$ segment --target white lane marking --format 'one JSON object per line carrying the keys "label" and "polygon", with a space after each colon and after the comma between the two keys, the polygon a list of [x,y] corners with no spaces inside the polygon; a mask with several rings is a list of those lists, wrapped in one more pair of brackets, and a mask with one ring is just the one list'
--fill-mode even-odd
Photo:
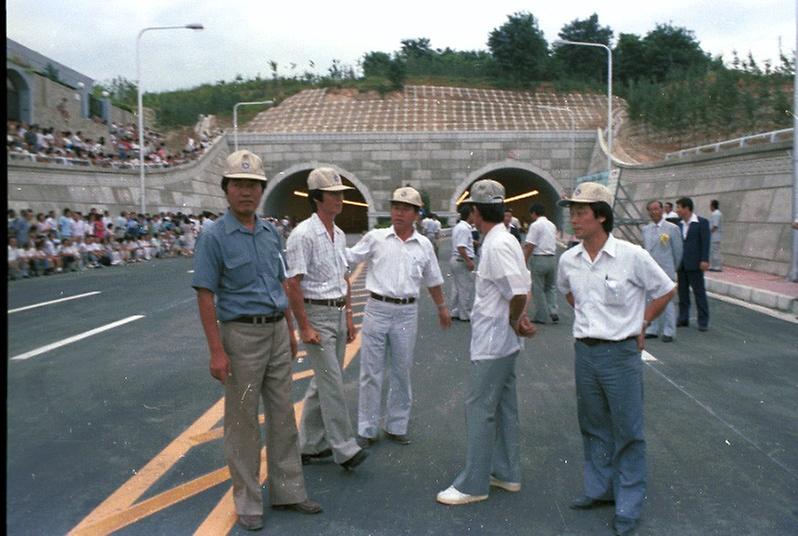
{"label": "white lane marking", "polygon": [[191,274],[195,273],[194,272],[193,268],[192,270],[188,270],[187,273]]}
{"label": "white lane marking", "polygon": [[[651,363],[645,363],[648,367],[692,401],[736,435],[753,448],[761,453],[786,472],[795,477],[798,475],[795,471],[778,460],[772,455],[734,426],[719,415],[710,407],[696,398],[683,387],[670,378]],[[730,441],[726,440],[727,445],[731,445]]]}
{"label": "white lane marking", "polygon": [[94,295],[101,294],[99,290],[77,295],[40,303],[22,307],[14,309],[8,310],[8,314],[10,314],[36,308],[54,304],[62,302],[86,297]]}
{"label": "white lane marking", "polygon": [[651,354],[648,351],[644,350],[642,352],[642,360],[645,362],[657,362],[658,360]]}
{"label": "white lane marking", "polygon": [[717,300],[736,305],[782,320],[798,324],[798,317],[793,314],[746,302],[735,298],[710,292],[707,292],[707,296]]}
{"label": "white lane marking", "polygon": [[25,360],[39,355],[44,353],[75,342],[92,336],[128,323],[145,317],[145,315],[134,315],[79,334],[38,348],[30,351],[10,358],[12,360]]}

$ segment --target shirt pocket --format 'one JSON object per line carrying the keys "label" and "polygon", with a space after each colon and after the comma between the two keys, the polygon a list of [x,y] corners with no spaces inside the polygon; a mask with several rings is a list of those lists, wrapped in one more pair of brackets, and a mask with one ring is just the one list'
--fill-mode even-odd
{"label": "shirt pocket", "polygon": [[409,266],[410,276],[414,281],[419,282],[423,279],[424,269],[425,263],[423,258],[417,257],[413,255],[409,255]]}
{"label": "shirt pocket", "polygon": [[224,278],[225,286],[231,289],[240,289],[252,283],[255,278],[255,265],[252,259],[242,256],[225,259],[224,264],[225,268],[224,273]]}
{"label": "shirt pocket", "polygon": [[604,299],[607,306],[616,306],[623,305],[625,302],[623,298],[623,294],[621,284],[619,280],[605,279],[604,284]]}

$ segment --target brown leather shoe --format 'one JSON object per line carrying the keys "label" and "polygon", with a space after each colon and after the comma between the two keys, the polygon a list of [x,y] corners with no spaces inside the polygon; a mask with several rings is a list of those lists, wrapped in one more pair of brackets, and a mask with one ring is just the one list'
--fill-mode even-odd
{"label": "brown leather shoe", "polygon": [[407,445],[411,443],[411,441],[407,434],[393,434],[385,431],[385,436],[389,439],[399,444],[403,445]]}
{"label": "brown leather shoe", "polygon": [[367,450],[361,448],[356,454],[349,459],[345,461],[340,464],[344,469],[349,471],[353,469],[359,465],[368,457],[369,453]]}
{"label": "brown leather shoe", "polygon": [[257,531],[263,528],[263,515],[238,515],[238,524],[245,529],[251,531]]}
{"label": "brown leather shoe", "polygon": [[276,505],[272,505],[272,508],[279,510],[284,510],[293,511],[304,514],[317,514],[323,512],[320,504],[310,499],[305,499],[304,501],[296,503]]}

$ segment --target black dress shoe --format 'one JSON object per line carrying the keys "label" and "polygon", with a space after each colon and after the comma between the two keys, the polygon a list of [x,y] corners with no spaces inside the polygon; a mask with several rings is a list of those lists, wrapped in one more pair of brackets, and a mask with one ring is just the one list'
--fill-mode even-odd
{"label": "black dress shoe", "polygon": [[328,448],[318,453],[314,454],[301,454],[302,465],[307,465],[314,462],[317,462],[330,457],[333,455],[332,450]]}
{"label": "black dress shoe", "polygon": [[689,323],[688,321],[679,320],[676,324],[677,327],[688,327]]}
{"label": "black dress shoe", "polygon": [[372,445],[377,442],[377,438],[369,438],[358,435],[356,438],[356,442],[361,449],[369,448]]}
{"label": "black dress shoe", "polygon": [[237,515],[237,521],[238,525],[249,531],[257,531],[263,528],[263,515]]}
{"label": "black dress shoe", "polygon": [[546,323],[545,321],[535,320],[533,319],[532,321],[534,324],[538,324],[545,325]]}
{"label": "black dress shoe", "polygon": [[554,314],[550,315],[550,316],[553,323],[558,323],[559,321],[559,317],[557,314]]}
{"label": "black dress shoe", "polygon": [[667,343],[673,342],[673,338],[674,337],[665,335],[665,336],[662,337],[662,342]]}
{"label": "black dress shoe", "polygon": [[645,339],[649,339],[658,338],[658,335],[651,333],[653,334],[647,334],[649,333],[645,334]]}
{"label": "black dress shoe", "polygon": [[322,512],[321,506],[316,502],[310,499],[305,499],[304,501],[297,503],[276,505],[272,505],[272,509],[293,511],[304,514],[317,514]]}
{"label": "black dress shoe", "polygon": [[573,500],[570,505],[570,508],[576,510],[587,510],[595,508],[609,505],[614,504],[614,500],[606,500],[594,499],[590,497],[582,495]]}
{"label": "black dress shoe", "polygon": [[385,432],[386,437],[391,440],[399,444],[403,445],[407,445],[411,443],[410,438],[405,434],[393,434]]}
{"label": "black dress shoe", "polygon": [[613,526],[614,532],[616,536],[628,536],[634,533],[637,526],[637,521],[638,520],[615,515],[613,519]]}
{"label": "black dress shoe", "polygon": [[367,450],[361,448],[354,456],[340,464],[344,469],[349,471],[353,469],[359,465],[367,458],[369,454]]}
{"label": "black dress shoe", "polygon": [[699,326],[697,331],[704,332],[708,331],[708,326]]}

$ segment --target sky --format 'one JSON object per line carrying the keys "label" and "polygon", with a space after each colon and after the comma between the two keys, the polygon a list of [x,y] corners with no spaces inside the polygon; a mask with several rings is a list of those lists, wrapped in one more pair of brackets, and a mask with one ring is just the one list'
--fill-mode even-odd
{"label": "sky", "polygon": [[[667,2],[617,1],[600,2],[581,0],[539,2],[499,0],[473,4],[459,0],[382,2],[351,0],[328,2],[229,0],[212,2],[207,0],[68,0],[6,0],[7,37],[101,82],[120,76],[136,81],[136,47],[140,42],[142,87],[147,91],[162,91],[193,87],[199,84],[233,80],[238,74],[248,78],[272,76],[269,61],[277,61],[280,76],[300,75],[306,70],[325,75],[333,59],[355,67],[367,51],[393,52],[401,48],[401,39],[428,38],[433,49],[449,47],[456,50],[486,50],[489,33],[506,22],[509,15],[523,10],[532,13],[550,44],[564,25],[597,12],[601,26],[611,26],[616,39],[619,33],[647,34],[658,24],[667,23],[693,31],[703,50],[730,62],[733,49],[743,58],[750,52],[760,64],[767,58],[778,64],[780,38],[782,51],[789,56],[796,50],[796,0],[671,0]],[[199,22],[206,28],[200,32],[187,29],[148,31],[138,40],[138,32],[147,27],[184,25]]]}

